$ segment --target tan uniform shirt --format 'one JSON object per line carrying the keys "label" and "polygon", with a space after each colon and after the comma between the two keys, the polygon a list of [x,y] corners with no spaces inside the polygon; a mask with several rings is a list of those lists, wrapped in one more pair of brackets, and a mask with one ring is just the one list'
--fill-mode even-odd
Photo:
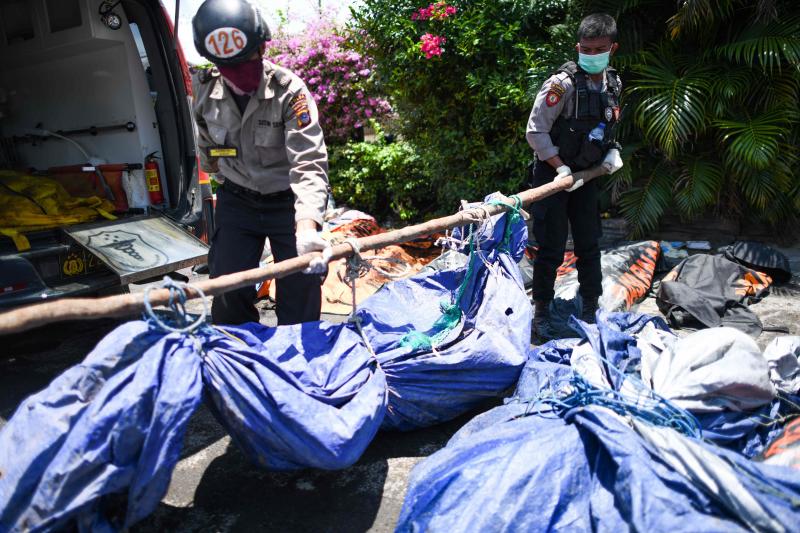
{"label": "tan uniform shirt", "polygon": [[[193,76],[193,113],[198,129],[198,145],[201,168],[206,172],[215,174],[219,182],[230,180],[238,185],[266,194],[291,188],[295,196],[296,220],[311,219],[321,225],[327,203],[328,187],[328,169],[327,152],[316,105],[303,81],[290,71],[265,61],[264,76],[255,94],[251,97],[243,114],[239,111],[230,89],[225,83],[216,69],[199,72]],[[235,147],[236,157],[214,157],[209,154],[209,148]]]}
{"label": "tan uniform shirt", "polygon": [[[559,154],[558,147],[553,144],[549,133],[559,116],[569,117],[575,112],[574,85],[569,75],[563,72],[559,72],[548,79],[543,85],[536,97],[528,122],[526,134],[526,139],[535,152],[540,161],[545,161]],[[589,89],[605,91],[608,87],[605,72],[601,82],[593,82],[590,77],[587,84]]]}

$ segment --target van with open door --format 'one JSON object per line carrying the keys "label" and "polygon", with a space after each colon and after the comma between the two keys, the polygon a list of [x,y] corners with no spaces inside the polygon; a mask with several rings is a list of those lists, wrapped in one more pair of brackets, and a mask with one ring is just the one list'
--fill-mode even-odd
{"label": "van with open door", "polygon": [[205,263],[208,248],[203,239],[210,221],[210,189],[206,179],[199,178],[191,113],[191,79],[169,16],[159,0],[0,0],[0,309],[61,297],[109,292],[133,282],[157,278],[179,269]]}

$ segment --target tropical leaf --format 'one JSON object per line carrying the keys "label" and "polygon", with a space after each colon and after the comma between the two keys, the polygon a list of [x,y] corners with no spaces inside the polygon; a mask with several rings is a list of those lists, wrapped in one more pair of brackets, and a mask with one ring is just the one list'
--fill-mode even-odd
{"label": "tropical leaf", "polygon": [[764,210],[771,205],[780,192],[772,171],[768,169],[762,169],[743,173],[738,176],[736,181],[748,202],[758,210]]}
{"label": "tropical leaf", "polygon": [[671,63],[663,55],[657,56],[650,52],[646,63],[637,67],[632,92],[640,93],[641,98],[637,103],[634,115],[635,120],[648,139],[652,140],[665,154],[668,158],[674,158],[681,146],[692,136],[702,132],[708,124],[707,107],[712,85],[711,68],[704,65],[691,65],[684,69],[679,66],[679,62],[686,62],[685,58],[677,57],[678,61]]}
{"label": "tropical leaf", "polygon": [[620,199],[621,195],[631,187],[633,181],[634,171],[633,173],[634,156],[642,147],[642,143],[628,143],[621,149],[621,155],[623,162],[623,167],[613,174],[604,179],[604,187],[610,193],[612,202],[616,203]]}
{"label": "tropical leaf", "polygon": [[680,0],[677,12],[669,19],[668,24],[672,38],[677,39],[681,34],[691,30],[696,30],[703,27],[707,27],[710,24],[729,17],[733,12],[735,0]]}
{"label": "tropical leaf", "polygon": [[790,117],[786,110],[775,109],[754,116],[744,113],[744,118],[740,120],[717,120],[712,124],[723,132],[722,141],[725,146],[724,156],[729,166],[734,166],[737,162],[741,162],[754,169],[763,170],[774,164],[779,154],[779,148],[783,139],[789,136],[791,130],[789,126]]}
{"label": "tropical leaf", "polygon": [[766,23],[758,22],[748,27],[730,42],[716,48],[716,54],[731,61],[754,67],[759,66],[766,70],[781,69],[783,60],[795,66],[800,65],[800,15],[794,14],[783,19]]}
{"label": "tropical leaf", "polygon": [[731,103],[740,103],[745,101],[748,96],[752,93],[753,87],[760,83],[763,76],[754,73],[752,69],[745,66],[730,68],[726,66],[716,70],[713,75],[713,79],[711,87],[711,98],[723,108]]}
{"label": "tropical leaf", "polygon": [[796,112],[792,114],[798,108],[798,92],[800,92],[800,75],[796,72],[783,71],[776,73],[769,73],[765,74],[761,71],[757,71],[760,75],[754,82],[755,90],[751,89],[747,105],[750,109],[759,110],[766,110],[779,107],[787,111],[792,118],[796,119]]}
{"label": "tropical leaf", "polygon": [[791,231],[790,228],[795,228],[795,236],[800,230],[800,226],[797,221],[800,221],[800,175],[795,168],[795,172],[789,171],[789,167],[785,167],[778,170],[778,186],[781,190],[777,195],[773,197],[764,213],[767,219],[779,225],[780,233],[781,236],[787,236],[787,230]]}
{"label": "tropical leaf", "polygon": [[623,194],[620,200],[620,206],[623,215],[633,228],[633,237],[640,237],[653,230],[657,227],[660,218],[666,210],[672,199],[672,178],[666,164],[659,164],[652,171],[641,186],[633,188]]}
{"label": "tropical leaf", "polygon": [[682,166],[677,180],[674,187],[676,205],[682,214],[690,217],[699,213],[705,208],[714,204],[724,183],[725,171],[723,166],[713,158],[712,154],[704,154],[689,158]]}

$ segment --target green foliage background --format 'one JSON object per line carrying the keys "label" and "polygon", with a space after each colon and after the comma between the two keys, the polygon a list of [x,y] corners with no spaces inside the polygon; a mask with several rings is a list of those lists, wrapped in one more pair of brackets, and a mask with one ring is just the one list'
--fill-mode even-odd
{"label": "green foliage background", "polygon": [[[625,86],[622,137],[626,167],[604,181],[609,197],[640,235],[655,228],[663,215],[674,212],[686,219],[711,210],[728,217],[756,217],[782,224],[795,223],[800,209],[800,170],[798,166],[800,62],[800,3],[790,0],[678,0],[453,0],[458,13],[443,20],[412,21],[411,14],[428,3],[410,0],[365,0],[355,12],[352,30],[358,33],[363,52],[374,57],[376,79],[398,113],[397,126],[402,142],[394,148],[384,142],[375,147],[332,147],[332,183],[352,199],[363,198],[379,217],[392,213],[405,220],[453,210],[462,198],[473,200],[495,190],[511,193],[521,189],[532,153],[525,140],[525,126],[537,90],[554,69],[574,55],[575,32],[582,15],[603,10],[617,17],[621,48],[613,63],[620,68]],[[418,41],[425,32],[446,37],[442,56],[425,59]]]}
{"label": "green foliage background", "polygon": [[685,220],[706,212],[741,220],[768,220],[780,231],[796,229],[800,210],[800,169],[797,150],[800,139],[800,3],[790,0],[683,0],[675,4],[653,0],[598,0],[586,2],[585,11],[607,11],[618,18],[620,51],[614,62],[622,68],[627,87],[623,97],[627,110],[624,138],[627,167],[605,181],[638,235],[656,228],[662,215],[675,212]]}
{"label": "green foliage background", "polygon": [[[460,199],[474,200],[494,190],[517,191],[523,184],[526,166],[533,156],[525,138],[525,128],[535,93],[556,65],[569,59],[575,27],[566,22],[570,5],[567,0],[536,2],[516,0],[457,0],[448,3],[458,9],[457,14],[444,20],[412,21],[411,16],[416,10],[429,4],[407,0],[366,0],[354,14],[353,30],[362,34],[362,52],[371,56],[375,62],[375,74],[383,92],[388,95],[397,115],[394,127],[405,152],[415,154],[411,181],[426,183],[427,187],[412,186],[409,191],[392,185],[375,194],[391,194],[390,203],[405,206],[402,213],[392,210],[396,218],[413,219],[457,209]],[[419,48],[420,36],[428,32],[446,37],[442,57],[426,59]],[[353,174],[352,168],[336,166],[343,163],[336,153],[342,148],[332,147],[331,178],[334,192],[347,186],[341,182]],[[350,161],[355,165],[354,151],[364,149],[347,146]]]}

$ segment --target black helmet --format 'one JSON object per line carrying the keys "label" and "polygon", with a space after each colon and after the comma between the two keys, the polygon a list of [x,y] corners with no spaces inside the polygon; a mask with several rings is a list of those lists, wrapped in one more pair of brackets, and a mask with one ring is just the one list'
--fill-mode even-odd
{"label": "black helmet", "polygon": [[197,50],[203,57],[216,64],[227,65],[238,63],[246,59],[266,41],[271,39],[270,31],[257,8],[245,0],[206,0],[199,8],[192,21],[194,43]]}

